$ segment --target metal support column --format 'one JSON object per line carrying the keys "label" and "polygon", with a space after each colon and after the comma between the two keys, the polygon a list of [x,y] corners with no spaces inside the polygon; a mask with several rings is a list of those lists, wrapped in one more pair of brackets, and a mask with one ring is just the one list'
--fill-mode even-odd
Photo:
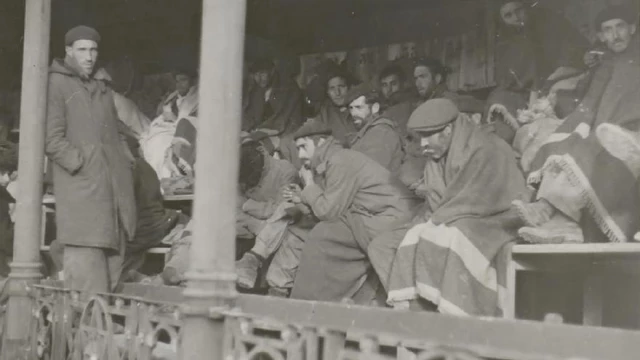
{"label": "metal support column", "polygon": [[25,22],[21,98],[19,160],[18,173],[19,183],[17,203],[17,213],[14,242],[14,253],[8,288],[10,297],[8,307],[6,333],[4,334],[2,354],[2,359],[28,358],[24,352],[28,350],[28,335],[32,309],[32,300],[29,296],[29,286],[40,279],[40,254],[39,250],[41,230],[45,127],[51,11],[51,0],[26,0],[25,13]]}
{"label": "metal support column", "polygon": [[183,308],[184,320],[181,359],[223,359],[224,319],[218,312],[229,308],[236,297],[234,268],[235,262],[235,214],[239,153],[239,145],[246,0],[203,0],[200,67],[197,152],[194,209],[194,239],[191,247],[189,272],[185,276],[189,284],[184,292],[185,300]]}

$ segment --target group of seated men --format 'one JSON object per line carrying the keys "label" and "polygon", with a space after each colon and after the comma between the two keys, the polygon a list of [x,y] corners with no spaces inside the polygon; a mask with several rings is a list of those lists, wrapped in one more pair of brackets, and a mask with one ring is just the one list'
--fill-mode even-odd
{"label": "group of seated men", "polygon": [[[640,222],[639,163],[640,99],[640,49],[636,32],[637,14],[616,6],[605,9],[596,20],[602,56],[595,60],[588,56],[589,68],[570,75],[579,75],[585,91],[566,92],[580,98],[553,132],[546,132],[526,171],[519,160],[523,154],[509,138],[495,132],[495,123],[488,127],[471,120],[470,114],[482,113],[485,124],[498,104],[506,120],[517,117],[523,107],[501,99],[516,99],[537,85],[538,73],[526,85],[512,68],[498,88],[488,103],[446,90],[446,68],[434,59],[417,59],[413,66],[414,87],[408,86],[402,67],[391,65],[380,73],[379,84],[358,84],[341,66],[329,66],[320,78],[327,97],[315,107],[315,115],[305,122],[303,97],[292,79],[280,75],[272,61],[259,61],[251,68],[252,80],[244,93],[239,186],[236,229],[238,238],[255,240],[254,246],[237,261],[238,286],[249,289],[266,284],[271,295],[302,299],[340,302],[346,299],[359,304],[387,304],[397,308],[434,310],[451,314],[500,315],[507,245],[519,238],[532,243],[631,242]],[[187,266],[192,224],[187,219],[162,207],[159,178],[174,174],[193,176],[197,105],[190,98],[196,89],[187,75],[184,83],[162,105],[163,111],[150,127],[169,127],[170,137],[141,140],[138,160],[136,193],[138,216],[138,228],[157,229],[162,222],[161,234],[151,234],[134,253],[161,239],[172,244],[171,256],[159,281],[173,286],[182,282]],[[500,9],[505,25],[524,28],[516,34],[528,33],[534,18],[520,1],[504,1]],[[147,156],[145,145],[157,140],[165,150]],[[182,135],[177,131],[184,119]],[[146,177],[155,179],[150,187]]]}
{"label": "group of seated men", "polygon": [[[636,15],[622,7],[609,7],[595,19],[603,55],[583,71],[571,74],[580,77],[584,91],[569,113],[552,133],[546,133],[525,172],[520,162],[521,154],[510,139],[490,131],[496,127],[473,123],[468,115],[500,102],[483,104],[446,90],[442,66],[431,60],[417,60],[414,65],[415,93],[403,87],[404,75],[396,66],[383,70],[378,86],[352,83],[351,77],[337,71],[325,77],[328,99],[321,105],[318,115],[291,133],[280,132],[295,143],[300,166],[296,175],[290,167],[282,167],[279,177],[265,160],[261,178],[274,190],[269,201],[271,211],[258,217],[255,246],[238,261],[239,286],[251,288],[263,280],[272,294],[312,300],[341,301],[348,298],[358,303],[384,302],[399,308],[435,309],[445,313],[494,315],[500,313],[507,245],[518,239],[532,243],[631,242],[638,229],[640,202],[637,184],[637,133],[640,123],[640,74]],[[250,147],[267,158],[273,154],[255,142],[243,143],[242,169]],[[238,211],[240,228],[256,203],[248,199]],[[515,89],[503,85],[495,93],[517,93]],[[578,91],[562,93],[555,88],[553,96],[577,96]],[[520,115],[528,104],[512,110],[514,118]],[[253,189],[262,189],[262,179]],[[511,103],[498,104],[506,109]]]}

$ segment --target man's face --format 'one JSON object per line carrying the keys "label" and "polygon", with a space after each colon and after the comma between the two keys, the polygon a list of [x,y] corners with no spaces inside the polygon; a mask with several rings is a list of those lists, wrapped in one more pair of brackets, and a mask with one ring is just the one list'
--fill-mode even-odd
{"label": "man's face", "polygon": [[345,106],[346,96],[348,90],[348,86],[346,80],[341,77],[334,77],[328,81],[327,85],[327,89],[328,95],[334,104],[339,107]]}
{"label": "man's face", "polygon": [[379,103],[368,104],[365,96],[361,96],[353,101],[349,105],[349,110],[352,117],[355,125],[358,130],[363,127],[371,117],[373,115],[378,112],[379,108]]}
{"label": "man's face", "polygon": [[98,57],[98,45],[95,41],[89,40],[77,40],[70,46],[66,46],[66,55],[74,60],[80,68],[84,75],[88,76],[92,74]]}
{"label": "man's face", "polygon": [[381,92],[385,99],[390,99],[391,95],[399,91],[402,85],[398,75],[393,74],[388,76],[381,79]]}
{"label": "man's face", "polygon": [[448,125],[445,129],[439,132],[430,134],[420,134],[420,146],[422,155],[429,157],[437,161],[443,158],[449,150],[452,136],[452,126]]}
{"label": "man's face", "polygon": [[526,24],[527,18],[527,14],[524,6],[522,2],[518,1],[513,1],[503,5],[500,10],[500,14],[503,21],[506,25],[516,27],[522,27]]}
{"label": "man's face", "polygon": [[616,53],[624,52],[628,47],[632,38],[636,31],[636,25],[627,23],[627,22],[621,19],[612,19],[602,23],[601,26],[600,32],[598,32],[598,36],[601,41],[605,43],[610,50]]}
{"label": "man's face", "polygon": [[304,137],[296,139],[296,147],[298,150],[298,154],[300,159],[305,167],[309,169],[311,168],[311,159],[315,153],[316,145],[311,137]]}
{"label": "man's face", "polygon": [[192,84],[190,76],[183,74],[177,74],[175,78],[176,82],[176,89],[181,96],[185,96],[189,91],[192,85]]}
{"label": "man's face", "polygon": [[414,70],[414,76],[416,88],[420,96],[424,98],[428,96],[432,92],[436,85],[432,74],[428,67],[424,66],[416,66]]}
{"label": "man's face", "polygon": [[253,75],[254,80],[257,85],[262,88],[265,89],[270,85],[271,81],[271,72],[267,70],[258,70],[260,71],[256,71]]}

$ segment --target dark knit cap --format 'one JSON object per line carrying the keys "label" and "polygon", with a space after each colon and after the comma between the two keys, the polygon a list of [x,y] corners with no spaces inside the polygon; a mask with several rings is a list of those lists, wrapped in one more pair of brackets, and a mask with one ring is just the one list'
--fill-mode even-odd
{"label": "dark knit cap", "polygon": [[94,29],[87,26],[81,25],[73,28],[68,31],[65,35],[65,45],[69,46],[73,45],[74,42],[78,40],[91,40],[97,43],[100,43],[101,38],[98,32]]}
{"label": "dark knit cap", "polygon": [[620,19],[625,21],[629,24],[636,24],[638,16],[638,11],[631,6],[623,5],[613,5],[615,6],[610,6],[601,11],[596,17],[594,25],[595,25],[596,30],[600,30],[602,23],[611,20],[616,19]]}
{"label": "dark knit cap", "polygon": [[345,104],[347,105],[354,101],[362,96],[366,97],[368,103],[373,103],[378,101],[379,96],[377,91],[375,87],[368,83],[364,83],[351,87],[348,91],[345,98]]}
{"label": "dark knit cap", "polygon": [[332,132],[330,128],[326,127],[321,121],[315,119],[308,121],[293,134],[294,141],[298,139],[298,138],[314,136],[315,135],[331,135]]}

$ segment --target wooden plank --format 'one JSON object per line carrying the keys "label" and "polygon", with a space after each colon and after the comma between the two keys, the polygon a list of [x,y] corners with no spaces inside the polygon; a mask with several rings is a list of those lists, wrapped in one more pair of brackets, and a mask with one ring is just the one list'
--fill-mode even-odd
{"label": "wooden plank", "polygon": [[526,254],[626,254],[628,253],[633,254],[637,253],[640,257],[640,243],[630,242],[632,243],[601,243],[579,244],[555,244],[535,245],[521,244],[513,246],[513,255]]}
{"label": "wooden plank", "polygon": [[[179,194],[177,195],[168,195],[164,196],[164,201],[167,202],[189,202],[193,201],[194,195],[192,194]],[[49,194],[43,196],[42,204],[45,205],[55,205],[56,201],[54,196]]]}

